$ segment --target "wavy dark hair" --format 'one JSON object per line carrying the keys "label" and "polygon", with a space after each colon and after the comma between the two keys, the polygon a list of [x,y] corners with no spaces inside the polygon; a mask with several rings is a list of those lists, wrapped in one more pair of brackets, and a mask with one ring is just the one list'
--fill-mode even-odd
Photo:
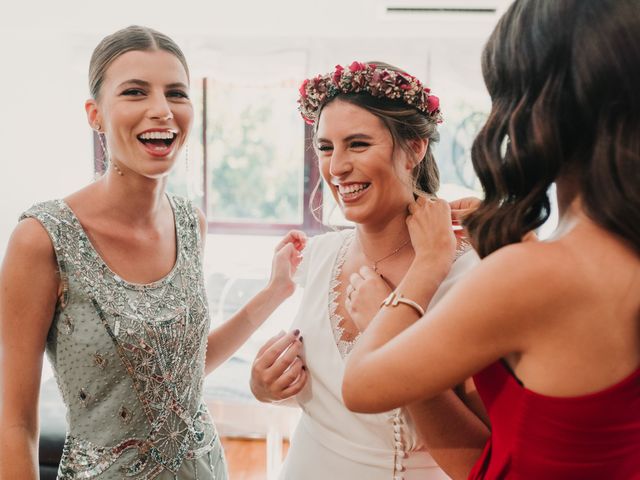
{"label": "wavy dark hair", "polygon": [[482,58],[483,77],[492,100],[491,114],[475,140],[472,149],[473,165],[485,192],[484,202],[465,222],[478,253],[483,257],[505,245],[519,242],[526,232],[536,229],[549,217],[550,203],[547,192],[551,184],[560,178],[575,186],[575,195],[580,195],[587,215],[604,228],[624,238],[640,253],[640,6],[637,0],[516,0],[500,20],[484,50]]}

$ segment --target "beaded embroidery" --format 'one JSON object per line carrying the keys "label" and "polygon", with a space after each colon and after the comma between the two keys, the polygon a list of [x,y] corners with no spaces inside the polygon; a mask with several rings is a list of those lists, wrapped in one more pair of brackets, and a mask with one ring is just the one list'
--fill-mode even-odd
{"label": "beaded embroidery", "polygon": [[[84,405],[83,418],[93,416],[96,425],[105,422],[105,407],[110,407],[112,442],[107,447],[68,433],[58,475],[59,480],[103,478],[130,478],[150,480],[167,471],[176,475],[184,461],[205,457],[212,466],[211,452],[218,443],[217,433],[206,408],[201,401],[205,352],[209,321],[202,274],[198,220],[191,206],[184,200],[170,197],[175,217],[177,249],[176,263],[170,273],[159,281],[144,285],[128,283],[112,272],[94,248],[71,209],[61,200],[42,203],[33,207],[20,218],[33,217],[39,220],[49,233],[56,253],[63,287],[63,296],[56,312],[46,346],[70,417],[69,432],[75,431],[74,419],[81,418],[77,410]],[[86,364],[101,384],[93,389],[83,386],[72,391],[70,386],[77,382],[70,369],[58,371],[57,363],[64,360],[59,351],[62,344],[79,358],[86,342],[81,333],[102,342],[99,354],[93,349]],[[124,398],[110,398],[110,388],[118,387],[124,382],[130,382],[134,389]],[[78,307],[90,312],[80,319],[76,313],[73,317],[66,310]],[[104,400],[109,405],[92,408]]]}

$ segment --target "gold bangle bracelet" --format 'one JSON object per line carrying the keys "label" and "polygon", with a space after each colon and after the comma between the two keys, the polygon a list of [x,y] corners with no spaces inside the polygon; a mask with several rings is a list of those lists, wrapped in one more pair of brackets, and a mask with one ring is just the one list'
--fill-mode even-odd
{"label": "gold bangle bracelet", "polygon": [[381,306],[395,307],[402,303],[411,307],[418,313],[421,317],[425,315],[425,311],[420,304],[410,299],[405,297],[401,294],[394,291],[382,302]]}

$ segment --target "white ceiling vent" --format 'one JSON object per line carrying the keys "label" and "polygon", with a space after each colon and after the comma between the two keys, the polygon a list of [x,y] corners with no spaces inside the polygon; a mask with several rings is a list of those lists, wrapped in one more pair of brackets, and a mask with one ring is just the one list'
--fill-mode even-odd
{"label": "white ceiling vent", "polygon": [[380,0],[381,8],[383,16],[389,19],[400,18],[434,16],[442,17],[457,16],[487,16],[494,17],[496,13],[501,11],[505,3],[505,0]]}

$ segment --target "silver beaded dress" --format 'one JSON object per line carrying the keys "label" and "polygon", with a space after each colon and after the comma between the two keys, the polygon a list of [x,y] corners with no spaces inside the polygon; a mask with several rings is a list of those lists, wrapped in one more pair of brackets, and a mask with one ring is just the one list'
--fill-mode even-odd
{"label": "silver beaded dress", "polygon": [[165,278],[150,284],[132,284],[117,276],[106,264],[94,248],[76,216],[63,200],[55,200],[35,205],[20,217],[38,219],[48,233],[56,254],[63,290],[47,339],[46,350],[67,410],[68,429],[58,476],[59,480],[91,479],[180,480],[223,480],[227,478],[226,466],[219,438],[202,396],[206,347],[209,320],[200,254],[201,244],[197,214],[189,202],[178,197],[169,197],[176,224],[177,256],[173,269]]}

